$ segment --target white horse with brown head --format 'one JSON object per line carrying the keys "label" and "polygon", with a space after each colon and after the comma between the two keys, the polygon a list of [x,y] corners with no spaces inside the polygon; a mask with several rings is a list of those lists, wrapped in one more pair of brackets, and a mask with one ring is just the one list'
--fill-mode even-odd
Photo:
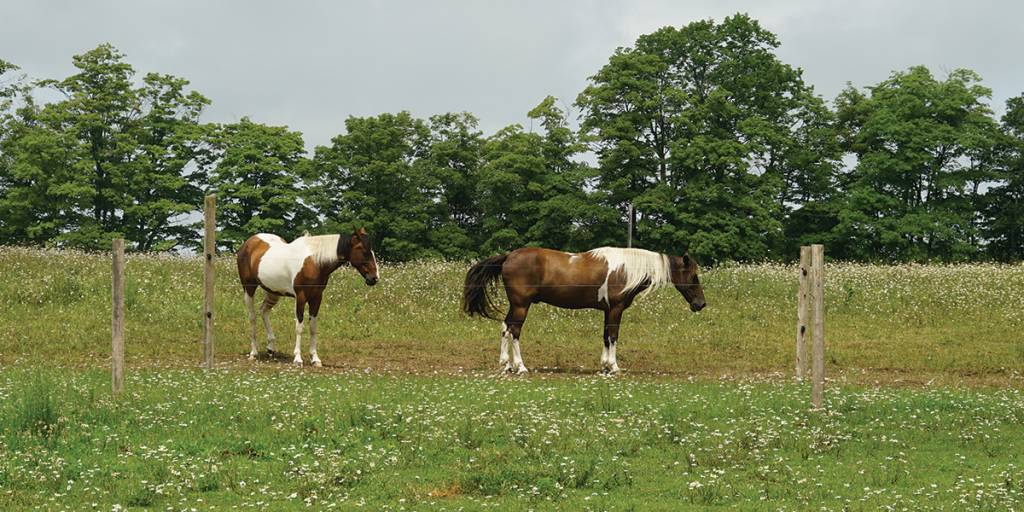
{"label": "white horse with brown head", "polygon": [[296,335],[294,353],[294,363],[300,366],[303,362],[300,349],[305,307],[309,304],[310,344],[311,363],[315,366],[322,366],[317,351],[317,318],[324,289],[332,272],[347,263],[352,265],[364,278],[367,285],[375,285],[379,279],[377,264],[370,240],[365,230],[361,228],[348,236],[339,235],[303,236],[289,243],[277,235],[263,233],[252,236],[242,245],[237,254],[237,263],[240,281],[244,290],[251,329],[251,350],[248,358],[253,359],[257,356],[257,330],[254,297],[257,288],[263,288],[266,293],[261,309],[267,340],[268,354],[274,351],[274,336],[270,320],[270,311],[282,296],[294,297],[296,301]]}

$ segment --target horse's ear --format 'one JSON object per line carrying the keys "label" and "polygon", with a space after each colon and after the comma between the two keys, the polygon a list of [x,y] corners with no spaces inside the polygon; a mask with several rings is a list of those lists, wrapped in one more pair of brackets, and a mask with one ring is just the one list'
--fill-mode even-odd
{"label": "horse's ear", "polygon": [[355,234],[361,236],[366,236],[367,234],[364,227],[360,227]]}
{"label": "horse's ear", "polygon": [[687,252],[684,252],[683,257],[682,255],[684,265],[688,268],[691,264],[691,259],[689,255],[687,250]]}

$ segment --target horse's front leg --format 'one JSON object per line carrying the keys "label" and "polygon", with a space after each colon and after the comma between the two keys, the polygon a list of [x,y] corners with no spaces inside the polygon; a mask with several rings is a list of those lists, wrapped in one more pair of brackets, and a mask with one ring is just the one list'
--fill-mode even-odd
{"label": "horse's front leg", "polygon": [[303,328],[303,322],[306,303],[305,294],[301,292],[296,293],[296,313],[295,336],[294,359],[293,361],[296,366],[302,366],[303,362],[301,355],[301,335]]}
{"label": "horse's front leg", "polygon": [[608,310],[604,310],[604,315],[603,344],[601,359],[601,371],[606,372],[609,365],[609,358],[608,360],[609,352],[609,324],[610,318]]}
{"label": "horse's front leg", "polygon": [[620,370],[617,364],[616,355],[616,347],[621,319],[624,308],[614,307],[606,312],[604,345],[605,351],[602,360],[603,370],[607,373],[612,375],[617,374]]}
{"label": "horse's front leg", "polygon": [[311,364],[316,367],[321,367],[322,364],[317,352],[317,343],[318,339],[317,328],[317,317],[322,297],[322,290],[317,290],[309,299],[309,306],[310,348]]}

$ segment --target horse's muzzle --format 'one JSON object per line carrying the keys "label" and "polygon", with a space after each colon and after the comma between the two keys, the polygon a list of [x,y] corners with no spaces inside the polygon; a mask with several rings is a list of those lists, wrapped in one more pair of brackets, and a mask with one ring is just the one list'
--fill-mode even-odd
{"label": "horse's muzzle", "polygon": [[374,286],[379,280],[380,279],[376,276],[365,277],[365,281],[368,286]]}
{"label": "horse's muzzle", "polygon": [[700,302],[695,302],[690,304],[690,308],[692,312],[698,312],[702,310],[706,305],[706,303],[702,301]]}

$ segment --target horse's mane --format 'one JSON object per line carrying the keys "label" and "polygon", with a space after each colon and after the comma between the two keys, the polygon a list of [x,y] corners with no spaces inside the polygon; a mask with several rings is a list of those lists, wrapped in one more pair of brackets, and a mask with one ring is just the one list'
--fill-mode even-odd
{"label": "horse's mane", "polygon": [[[593,257],[602,259],[608,264],[608,275],[621,268],[625,274],[624,294],[632,291],[649,281],[649,286],[639,295],[644,295],[662,286],[671,282],[670,262],[667,255],[641,249],[629,248],[604,247],[594,249],[587,252]],[[607,277],[602,287],[607,301]]]}
{"label": "horse's mane", "polygon": [[314,261],[318,265],[323,266],[335,264],[338,260],[337,254],[337,250],[340,234],[329,235],[311,236],[305,235],[307,247],[310,251]]}

